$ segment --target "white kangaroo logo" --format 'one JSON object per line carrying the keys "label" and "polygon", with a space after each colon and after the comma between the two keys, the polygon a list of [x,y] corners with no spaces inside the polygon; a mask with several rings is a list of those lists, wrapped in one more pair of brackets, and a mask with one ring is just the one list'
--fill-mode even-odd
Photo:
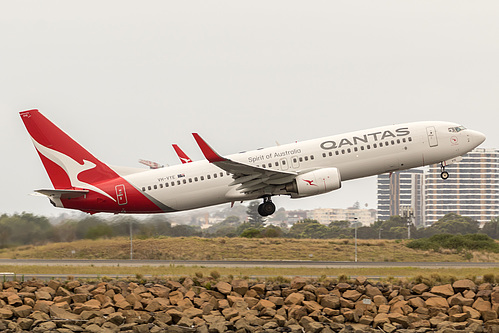
{"label": "white kangaroo logo", "polygon": [[72,186],[82,188],[89,189],[99,193],[111,199],[116,202],[116,200],[108,194],[102,190],[90,184],[83,182],[78,179],[78,175],[82,172],[95,168],[96,164],[87,160],[82,160],[84,161],[83,165],[79,163],[75,160],[68,156],[55,150],[46,147],[40,144],[32,138],[32,140],[37,150],[44,156],[61,167],[65,171],[69,178]]}

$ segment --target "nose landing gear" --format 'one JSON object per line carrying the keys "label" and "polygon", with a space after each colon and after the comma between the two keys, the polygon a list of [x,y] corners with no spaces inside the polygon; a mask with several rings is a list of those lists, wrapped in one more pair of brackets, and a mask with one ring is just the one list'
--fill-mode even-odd
{"label": "nose landing gear", "polygon": [[442,162],[441,167],[441,177],[443,180],[447,180],[449,178],[449,174],[446,170],[445,172],[445,166]]}
{"label": "nose landing gear", "polygon": [[270,196],[266,196],[262,199],[264,199],[264,202],[258,206],[258,213],[262,216],[267,216],[271,215],[275,212],[276,208],[272,201]]}

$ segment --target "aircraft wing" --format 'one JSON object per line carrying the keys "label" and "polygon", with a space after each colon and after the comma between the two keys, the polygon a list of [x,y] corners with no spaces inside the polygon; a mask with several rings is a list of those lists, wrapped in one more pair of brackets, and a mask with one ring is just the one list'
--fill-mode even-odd
{"label": "aircraft wing", "polygon": [[234,179],[234,181],[229,185],[241,185],[235,190],[247,193],[262,189],[268,186],[282,185],[291,182],[297,175],[297,173],[263,168],[258,167],[231,160],[220,155],[211,148],[197,133],[192,133],[195,139],[200,148],[207,160],[223,170],[232,174]]}
{"label": "aircraft wing", "polygon": [[89,190],[67,190],[45,189],[41,189],[39,190],[35,190],[35,192],[49,197],[52,197],[64,199],[68,199],[80,197],[85,195],[89,193]]}

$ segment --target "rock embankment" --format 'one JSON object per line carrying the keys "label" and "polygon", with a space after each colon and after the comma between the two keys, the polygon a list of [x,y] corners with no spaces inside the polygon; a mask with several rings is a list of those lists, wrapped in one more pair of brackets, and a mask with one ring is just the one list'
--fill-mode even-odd
{"label": "rock embankment", "polygon": [[63,282],[55,280],[47,282],[36,280],[23,282],[9,281],[0,283],[0,331],[11,332],[147,332],[350,332],[379,331],[386,332],[499,332],[499,287],[488,283],[477,285],[471,280],[460,280],[453,283],[431,287],[423,283],[396,285],[385,283],[372,283],[361,277],[347,283],[319,282],[297,277],[291,283],[255,282],[237,279],[230,282],[195,282],[190,278],[141,283],[118,280],[92,283],[73,280]]}

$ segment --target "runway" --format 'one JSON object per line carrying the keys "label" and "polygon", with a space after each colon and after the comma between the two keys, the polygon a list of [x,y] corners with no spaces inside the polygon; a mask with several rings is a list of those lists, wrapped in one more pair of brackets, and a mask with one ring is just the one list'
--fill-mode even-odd
{"label": "runway", "polygon": [[310,268],[372,268],[395,267],[440,268],[499,268],[499,263],[493,262],[342,262],[322,261],[268,260],[249,260],[245,261],[237,260],[142,260],[138,259],[132,260],[94,259],[96,260],[80,259],[0,259],[0,265],[25,265],[62,266],[111,266],[129,267],[152,266],[193,266],[216,267],[264,267],[297,268],[301,267]]}

